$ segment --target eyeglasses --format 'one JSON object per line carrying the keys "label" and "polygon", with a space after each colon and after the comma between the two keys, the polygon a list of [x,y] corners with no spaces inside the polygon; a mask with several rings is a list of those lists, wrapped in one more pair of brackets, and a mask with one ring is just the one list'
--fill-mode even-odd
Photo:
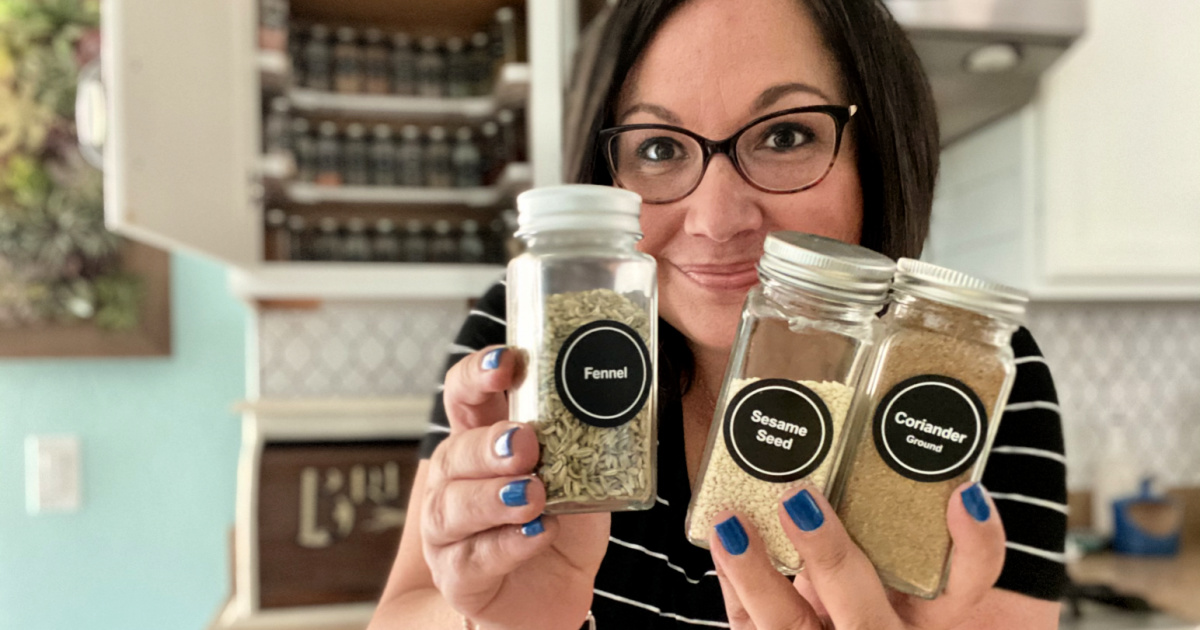
{"label": "eyeglasses", "polygon": [[770,193],[784,194],[802,191],[819,184],[831,170],[839,151],[844,128],[857,111],[857,106],[822,105],[788,109],[755,119],[728,138],[715,142],[683,128],[661,124],[638,124],[618,126],[602,130],[599,135],[614,183],[639,194],[645,203],[662,204],[677,201],[691,194],[699,185],[713,156],[725,153],[743,179],[756,189]]}

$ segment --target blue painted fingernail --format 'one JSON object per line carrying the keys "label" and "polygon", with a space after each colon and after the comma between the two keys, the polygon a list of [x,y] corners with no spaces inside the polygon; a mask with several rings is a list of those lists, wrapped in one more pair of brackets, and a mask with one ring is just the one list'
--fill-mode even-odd
{"label": "blue painted fingernail", "polygon": [[512,443],[513,436],[519,427],[513,427],[506,431],[495,440],[493,447],[494,452],[498,457],[507,458],[513,456]]}
{"label": "blue painted fingernail", "polygon": [[984,495],[980,484],[974,483],[961,493],[962,501],[967,512],[978,522],[983,522],[989,520],[991,509]]}
{"label": "blue painted fingernail", "polygon": [[493,350],[487,353],[484,357],[481,365],[482,369],[488,371],[496,369],[499,366],[502,356],[506,349],[502,347]]}
{"label": "blue painted fingernail", "polygon": [[542,534],[545,530],[541,515],[533,520],[521,526],[520,532],[527,537],[531,537]]}
{"label": "blue painted fingernail", "polygon": [[797,527],[806,532],[810,532],[820,527],[824,521],[824,516],[818,504],[808,490],[803,490],[783,503],[785,510]]}
{"label": "blue painted fingernail", "polygon": [[511,482],[502,487],[499,493],[499,497],[506,506],[512,507],[523,506],[528,503],[526,492],[530,479],[524,479]]}
{"label": "blue painted fingernail", "polygon": [[736,516],[728,518],[714,527],[724,548],[732,555],[740,555],[747,550],[749,542],[747,534],[745,530]]}

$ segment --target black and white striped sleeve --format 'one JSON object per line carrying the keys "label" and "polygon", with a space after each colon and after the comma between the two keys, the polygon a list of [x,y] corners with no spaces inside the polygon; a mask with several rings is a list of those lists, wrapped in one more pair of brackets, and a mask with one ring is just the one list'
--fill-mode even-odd
{"label": "black and white striped sleeve", "polygon": [[983,483],[992,495],[1003,522],[1007,538],[1005,564],[996,586],[1044,600],[1058,600],[1062,595],[1066,580],[1064,553],[1067,515],[1066,464],[1060,408],[1049,368],[1030,332],[1022,327],[1014,336],[1012,343],[1017,365],[1017,374],[983,475]]}
{"label": "black and white striped sleeve", "polygon": [[506,293],[504,283],[500,282],[492,286],[472,308],[453,342],[448,349],[449,354],[434,396],[434,403],[428,430],[421,442],[419,453],[422,459],[430,457],[435,449],[449,434],[449,423],[443,400],[443,383],[446,374],[456,363],[471,353],[490,345],[506,343]]}

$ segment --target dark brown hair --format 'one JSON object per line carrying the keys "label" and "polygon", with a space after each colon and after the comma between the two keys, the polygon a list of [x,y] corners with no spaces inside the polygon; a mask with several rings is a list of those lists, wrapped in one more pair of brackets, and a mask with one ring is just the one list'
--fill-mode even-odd
{"label": "dark brown hair", "polygon": [[[804,3],[838,66],[849,103],[860,107],[851,124],[856,146],[857,167],[862,186],[863,212],[862,245],[894,258],[919,256],[927,235],[939,158],[939,133],[932,93],[918,57],[907,37],[880,0],[795,0]],[[599,130],[614,125],[615,107],[627,75],[660,27],[686,0],[621,0],[606,10],[583,37],[567,108],[566,158],[569,179],[578,183],[613,184],[597,139]],[[669,325],[660,327],[664,363],[691,358],[691,352],[679,353],[677,344],[687,341]],[[663,366],[683,376],[683,392],[693,365],[686,359],[683,365]]]}

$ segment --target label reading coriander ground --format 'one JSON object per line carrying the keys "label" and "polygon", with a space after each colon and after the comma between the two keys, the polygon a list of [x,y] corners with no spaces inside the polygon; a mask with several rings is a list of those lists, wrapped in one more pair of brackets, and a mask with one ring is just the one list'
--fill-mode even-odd
{"label": "label reading coriander ground", "polygon": [[652,385],[650,356],[645,344],[637,332],[625,324],[609,319],[589,323],[576,329],[561,346],[555,365],[555,386],[564,405],[580,421],[596,427],[609,428],[620,426],[636,416],[641,410],[649,395]]}
{"label": "label reading coriander ground", "polygon": [[749,474],[759,479],[775,482],[788,482],[806,477],[818,468],[830,451],[834,437],[832,417],[824,401],[812,390],[794,381],[783,379],[763,379],[746,386],[733,397],[726,408],[723,425],[726,447],[736,463]]}
{"label": "label reading coriander ground", "polygon": [[896,385],[881,399],[874,417],[874,441],[881,458],[897,473],[915,481],[934,482],[952,479],[971,467],[981,453],[987,430],[987,415],[983,403],[972,389],[957,379],[934,375],[924,375],[910,378]]}

